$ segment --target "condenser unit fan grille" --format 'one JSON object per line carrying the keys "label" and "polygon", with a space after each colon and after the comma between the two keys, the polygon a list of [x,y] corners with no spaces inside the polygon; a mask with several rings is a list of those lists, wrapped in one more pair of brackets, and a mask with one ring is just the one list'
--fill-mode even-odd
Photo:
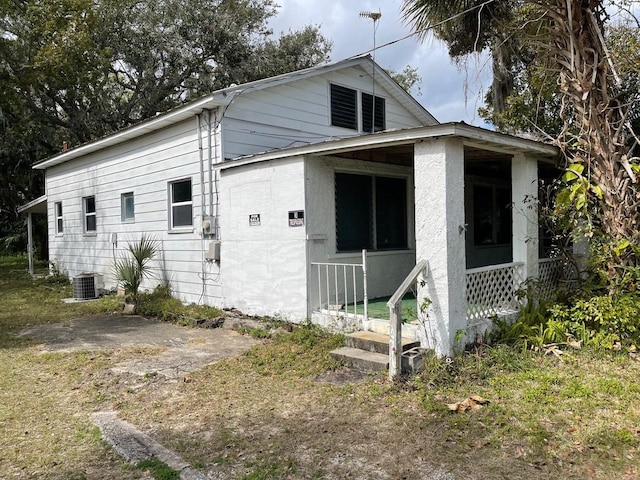
{"label": "condenser unit fan grille", "polygon": [[73,278],[73,298],[80,300],[94,299],[98,297],[98,293],[96,277],[94,274],[81,274]]}

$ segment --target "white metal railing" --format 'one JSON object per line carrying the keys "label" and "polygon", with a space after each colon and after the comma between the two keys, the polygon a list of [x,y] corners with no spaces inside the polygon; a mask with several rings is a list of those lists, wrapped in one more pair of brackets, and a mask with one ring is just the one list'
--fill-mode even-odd
{"label": "white metal railing", "polygon": [[401,373],[402,339],[402,299],[407,292],[415,283],[422,274],[423,278],[426,274],[427,263],[424,259],[419,261],[388,301],[387,305],[390,311],[389,350],[389,379],[392,380]]}
{"label": "white metal railing", "polygon": [[513,313],[519,308],[519,302],[516,293],[524,281],[524,263],[519,262],[469,269],[466,273],[467,319],[471,320],[487,318],[495,315]]}
{"label": "white metal railing", "polygon": [[313,305],[311,310],[325,312],[331,315],[346,314],[353,314],[355,317],[358,313],[358,297],[362,298],[362,309],[364,320],[368,320],[367,266],[367,251],[362,249],[362,263],[354,264],[319,262],[311,262],[312,270],[316,270],[318,286],[318,297],[315,305]]}

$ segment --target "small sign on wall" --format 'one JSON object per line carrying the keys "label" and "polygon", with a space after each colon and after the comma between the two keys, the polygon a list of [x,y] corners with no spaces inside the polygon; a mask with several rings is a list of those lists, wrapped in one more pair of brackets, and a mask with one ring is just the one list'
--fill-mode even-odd
{"label": "small sign on wall", "polygon": [[298,211],[290,211],[288,212],[289,222],[289,226],[292,227],[297,227],[304,226],[304,213],[303,209]]}
{"label": "small sign on wall", "polygon": [[261,221],[260,214],[250,214],[249,217],[249,226],[259,226],[261,225]]}

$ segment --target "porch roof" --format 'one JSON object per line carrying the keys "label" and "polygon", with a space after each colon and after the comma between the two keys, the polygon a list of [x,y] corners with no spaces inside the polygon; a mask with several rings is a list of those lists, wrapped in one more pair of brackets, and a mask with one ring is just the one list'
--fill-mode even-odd
{"label": "porch roof", "polygon": [[554,163],[561,152],[557,147],[537,141],[526,139],[473,126],[460,122],[452,122],[443,124],[397,130],[391,130],[341,139],[331,140],[295,147],[270,151],[237,158],[223,163],[220,169],[228,169],[255,163],[304,155],[316,156],[337,155],[369,150],[380,150],[391,147],[397,152],[398,147],[406,146],[411,147],[416,143],[427,140],[448,137],[457,137],[462,139],[466,148],[494,152],[504,155],[511,155],[517,153],[532,155],[539,159]]}
{"label": "porch roof", "polygon": [[47,213],[47,197],[48,196],[44,195],[35,199],[19,207],[18,208],[18,213]]}

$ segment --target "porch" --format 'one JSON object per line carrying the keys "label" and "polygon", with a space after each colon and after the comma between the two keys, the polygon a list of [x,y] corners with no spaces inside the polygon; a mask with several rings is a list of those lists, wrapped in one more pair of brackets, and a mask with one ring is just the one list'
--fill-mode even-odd
{"label": "porch", "polygon": [[[404,313],[414,310],[417,320],[420,314],[429,319],[429,331],[411,320],[403,325],[402,335],[418,337],[424,347],[435,349],[439,355],[450,355],[457,346],[476,339],[490,324],[493,317],[511,315],[518,311],[521,303],[517,293],[526,279],[542,276],[549,261],[539,261],[539,230],[536,204],[540,171],[545,164],[552,167],[557,151],[553,147],[455,123],[424,129],[422,137],[398,139],[390,132],[370,136],[370,145],[307,156],[308,172],[319,171],[324,176],[321,182],[312,177],[313,188],[322,187],[321,200],[316,205],[314,192],[308,197],[309,225],[314,221],[312,211],[325,212],[325,236],[308,236],[308,313],[314,320],[340,330],[366,330],[389,333],[389,319],[372,315],[369,299],[390,297],[415,265],[424,261],[429,271],[412,289],[414,295]],[[357,247],[371,249],[360,261]],[[395,144],[383,141],[385,135],[397,140]],[[335,193],[334,200],[325,194],[332,189]]]}

